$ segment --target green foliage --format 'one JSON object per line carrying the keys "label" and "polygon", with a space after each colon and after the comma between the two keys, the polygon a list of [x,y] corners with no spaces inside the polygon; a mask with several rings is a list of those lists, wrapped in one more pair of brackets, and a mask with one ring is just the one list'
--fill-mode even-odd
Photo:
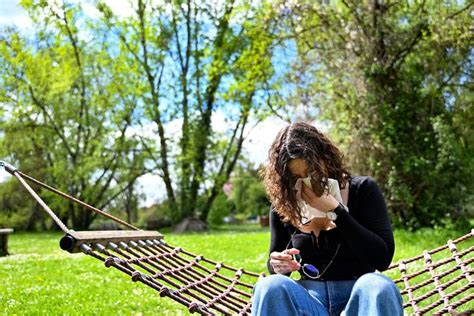
{"label": "green foliage", "polygon": [[44,211],[40,209],[39,205],[35,203],[31,203],[31,200],[25,198],[25,192],[16,179],[10,179],[0,186],[0,227],[10,227],[15,229],[15,231],[28,230],[44,230],[52,226],[52,221],[46,217]]}
{"label": "green foliage", "polygon": [[472,22],[469,12],[472,4],[452,0],[443,2],[339,1],[329,4],[316,2],[286,3],[285,29],[295,41],[299,57],[291,72],[297,71],[302,63],[312,76],[306,73],[307,82],[303,81],[306,100],[319,109],[315,113],[327,121],[334,139],[344,150],[354,173],[371,175],[377,179],[384,192],[395,223],[415,229],[445,223],[447,219],[461,225],[467,225],[466,218],[474,208],[470,192],[474,189],[472,143],[473,126],[472,119],[472,48],[469,41]]}
{"label": "green foliage", "polygon": [[[159,7],[151,1],[132,1],[129,16],[119,16],[103,1],[96,1],[98,15],[84,15],[81,1],[58,5],[45,1],[22,1],[35,24],[35,36],[30,38],[13,29],[6,29],[0,37],[0,115],[0,157],[14,163],[23,170],[92,204],[114,210],[125,209],[129,220],[134,220],[137,199],[133,198],[136,180],[142,173],[153,172],[163,178],[171,221],[175,223],[188,216],[211,218],[212,205],[237,164],[250,122],[261,120],[271,113],[296,119],[317,119],[346,153],[353,173],[375,176],[385,194],[394,223],[414,229],[452,222],[467,225],[466,219],[473,214],[474,128],[474,115],[472,87],[471,3],[464,1],[344,1],[265,1],[258,3],[227,1],[217,6],[212,2],[190,1],[188,6],[176,1]],[[258,180],[240,180],[236,177],[235,205],[241,214],[266,214],[264,192]],[[63,220],[78,228],[87,228],[95,218],[90,214],[43,191],[43,196]],[[9,212],[6,219],[21,226],[34,214],[31,203]],[[216,117],[225,122],[222,131],[215,131]]]}
{"label": "green foliage", "polygon": [[232,183],[232,200],[234,201],[237,212],[242,214],[251,215],[267,215],[270,209],[270,205],[264,187],[257,170],[255,170],[253,166],[249,165],[250,166],[239,166],[231,179]]}
{"label": "green foliage", "polygon": [[248,193],[247,197],[249,201],[249,206],[248,204],[247,210],[250,214],[263,215],[268,215],[270,208],[270,203],[266,194],[266,192],[260,179],[257,181],[253,181],[248,187]]}
{"label": "green foliage", "polygon": [[207,221],[211,226],[218,226],[223,224],[223,219],[230,214],[233,209],[233,203],[229,199],[224,193],[220,193],[216,198],[208,214]]}
{"label": "green foliage", "polygon": [[[265,2],[255,6],[228,0],[217,6],[209,2],[191,1],[186,5],[174,1],[164,6],[154,5],[152,1],[132,1],[128,17],[119,16],[103,1],[96,1],[97,15],[84,14],[82,1],[57,4],[45,1],[23,1],[22,5],[35,23],[35,34],[31,39],[14,29],[6,30],[0,42],[0,81],[4,88],[0,93],[2,145],[0,156],[14,163],[23,170],[98,207],[125,208],[127,216],[132,221],[132,205],[137,205],[130,191],[139,176],[149,171],[162,176],[173,223],[189,216],[199,216],[205,220],[215,199],[231,173],[239,157],[248,123],[254,114],[261,117],[263,100],[256,97],[272,73],[271,53],[273,40],[271,29],[273,24],[268,22]],[[95,217],[77,207],[44,194],[64,221],[72,223],[75,228],[87,228]],[[227,128],[220,134],[214,133],[212,123],[216,113],[225,117]],[[128,196],[119,202],[111,202],[124,192]]]}
{"label": "green foliage", "polygon": [[[265,4],[251,6],[231,1],[225,2],[217,7],[208,2],[191,1],[186,4],[172,2],[165,6],[156,6],[150,1],[135,2],[130,17],[124,18],[115,15],[105,2],[99,1],[98,8],[102,16],[97,30],[118,41],[114,48],[122,53],[133,74],[129,79],[129,85],[140,87],[140,93],[134,93],[142,107],[143,116],[140,123],[152,129],[159,141],[153,136],[142,137],[141,142],[152,158],[149,162],[151,168],[162,176],[166,189],[167,200],[172,211],[171,219],[175,223],[189,216],[198,216],[206,220],[214,202],[233,169],[240,154],[248,121],[262,102],[253,96],[262,89],[263,83],[272,72],[271,55],[272,39],[268,30],[271,26],[261,21]],[[222,133],[214,133],[212,122],[216,114],[223,116],[228,123]]]}
{"label": "green foliage", "polygon": [[[122,56],[112,56],[107,53],[107,44],[95,37],[91,43],[80,35],[79,25],[85,21],[79,7],[67,4],[57,6],[43,2],[39,4],[25,1],[23,5],[35,22],[37,37],[30,39],[14,29],[8,29],[2,34],[0,42],[0,80],[2,87],[0,94],[0,107],[4,115],[0,123],[0,157],[10,162],[23,171],[53,186],[100,208],[108,207],[117,196],[133,187],[136,179],[144,173],[143,156],[136,153],[140,149],[136,138],[128,136],[136,114],[136,101],[130,93],[124,74],[130,70],[123,66]],[[62,221],[76,229],[87,229],[95,218],[92,213],[47,192],[41,192],[43,197],[58,214]],[[121,64],[123,68],[117,73],[117,67],[112,67],[113,63]],[[33,200],[29,200],[28,207],[35,209]]]}

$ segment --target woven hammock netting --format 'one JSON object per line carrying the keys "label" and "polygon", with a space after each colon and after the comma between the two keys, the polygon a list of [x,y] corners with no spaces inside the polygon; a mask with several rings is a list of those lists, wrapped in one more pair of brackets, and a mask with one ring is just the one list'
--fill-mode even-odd
{"label": "woven hammock netting", "polygon": [[[205,315],[220,314],[245,315],[250,314],[251,289],[261,275],[227,266],[169,245],[162,239],[145,240],[104,244],[100,243],[82,244],[81,251],[104,262],[106,267],[113,267],[129,275],[133,281],[139,281],[157,290],[161,296],[167,296],[188,307],[191,312],[198,312]],[[403,296],[405,313],[409,315],[460,314],[474,314],[474,282],[472,278],[474,255],[473,249],[474,229],[469,234],[449,242],[445,245],[427,252],[422,255],[393,264],[384,274],[390,276],[399,287]]]}
{"label": "woven hammock netting", "polygon": [[[17,178],[39,204],[43,207],[66,234],[60,241],[61,248],[70,252],[82,252],[103,262],[105,266],[114,268],[128,275],[132,281],[142,283],[156,290],[162,297],[166,296],[187,307],[191,313],[199,313],[205,315],[249,315],[251,310],[252,287],[265,273],[256,273],[232,267],[189,252],[181,248],[169,245],[158,232],[143,231],[129,224],[49,186],[19,171],[10,165],[0,162],[5,169]],[[383,273],[391,278],[400,289],[403,298],[405,314],[410,315],[469,315],[474,314],[474,282],[473,278],[474,246],[474,228],[463,236],[413,258],[402,260],[392,265]],[[132,229],[128,231],[99,231],[77,232],[66,227],[27,183],[25,179],[74,202],[90,210],[112,219]]]}

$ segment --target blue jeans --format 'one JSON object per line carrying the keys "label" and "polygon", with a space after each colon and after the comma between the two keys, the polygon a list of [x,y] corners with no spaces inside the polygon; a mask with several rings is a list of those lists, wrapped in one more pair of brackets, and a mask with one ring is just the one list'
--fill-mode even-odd
{"label": "blue jeans", "polygon": [[277,274],[266,277],[256,283],[252,300],[252,315],[341,315],[368,315],[372,316],[381,315],[403,315],[402,299],[399,290],[390,278],[377,273],[368,273],[355,280],[333,281],[320,281],[304,280],[296,281],[286,276]]}

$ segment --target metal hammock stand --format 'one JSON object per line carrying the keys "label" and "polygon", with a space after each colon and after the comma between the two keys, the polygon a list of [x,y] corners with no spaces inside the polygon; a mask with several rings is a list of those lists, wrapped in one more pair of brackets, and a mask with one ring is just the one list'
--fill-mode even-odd
{"label": "metal hammock stand", "polygon": [[[197,312],[203,315],[250,315],[252,287],[265,273],[255,273],[232,267],[189,252],[179,247],[173,247],[165,242],[161,234],[154,231],[143,231],[132,225],[45,184],[23,173],[7,163],[0,161],[0,166],[17,178],[22,185],[64,232],[65,236],[60,241],[60,248],[72,253],[82,252],[104,262],[106,267],[113,267],[129,275],[134,282],[140,282],[158,291],[161,297],[167,296],[188,308],[191,313]],[[447,244],[410,259],[406,259],[390,266],[384,273],[392,278],[400,288],[404,301],[405,313],[411,315],[439,315],[448,313],[452,315],[467,315],[474,314],[474,282],[473,278],[474,246],[474,228],[471,232],[455,240],[449,240]],[[89,210],[109,218],[131,229],[120,231],[72,231],[63,223],[30,186],[25,179],[60,196],[76,203]]]}

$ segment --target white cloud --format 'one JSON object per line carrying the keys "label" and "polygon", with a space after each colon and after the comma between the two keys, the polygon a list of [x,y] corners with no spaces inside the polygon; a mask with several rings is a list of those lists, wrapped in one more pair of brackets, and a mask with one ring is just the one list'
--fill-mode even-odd
{"label": "white cloud", "polygon": [[214,132],[222,133],[228,130],[229,128],[229,124],[230,123],[226,122],[226,117],[225,113],[221,110],[218,110],[212,115],[211,120],[212,127]]}
{"label": "white cloud", "polygon": [[85,2],[81,4],[81,5],[85,15],[93,19],[99,19],[102,15],[100,12],[92,3]]}
{"label": "white cloud", "polygon": [[[150,122],[146,124],[141,126],[139,125],[132,126],[128,128],[127,129],[125,133],[127,137],[137,136],[141,136],[147,138],[151,138],[155,136],[156,134],[156,127],[155,129],[156,124],[154,122]],[[116,131],[116,136],[120,135],[120,131]]]}
{"label": "white cloud", "polygon": [[[243,145],[243,154],[257,166],[266,162],[268,151],[273,141],[277,134],[288,123],[278,118],[269,117],[250,131],[248,136]],[[166,190],[163,181],[159,176],[151,174],[146,174],[138,179],[139,187],[139,192],[146,196],[145,200],[140,203],[140,206],[149,206],[156,202],[166,198]],[[219,111],[213,115],[212,120],[213,130],[216,132],[222,132],[226,131],[229,125],[225,120],[225,114]],[[167,124],[165,129],[168,136],[172,135],[179,138],[182,120],[178,119]],[[157,137],[153,124],[137,129],[133,129],[132,134],[137,134],[149,137]]]}
{"label": "white cloud", "polygon": [[109,8],[110,6],[110,8],[114,14],[118,16],[123,18],[126,17],[133,15],[134,10],[128,0],[108,0],[104,1]]}
{"label": "white cloud", "polygon": [[9,26],[13,25],[24,31],[28,30],[32,30],[33,26],[32,21],[29,17],[26,11],[20,6],[19,1],[15,0],[8,0],[6,1],[0,1],[0,27]]}
{"label": "white cloud", "polygon": [[162,180],[159,176],[152,174],[146,174],[138,178],[139,187],[138,188],[138,192],[145,195],[145,199],[139,203],[141,207],[145,206],[147,207],[152,205],[165,198],[166,196],[166,190],[164,184]]}
{"label": "white cloud", "polygon": [[268,155],[268,151],[273,141],[277,134],[282,128],[288,124],[288,123],[278,118],[274,117],[270,117],[260,123],[251,131],[243,145],[244,151],[247,157],[257,166],[264,163],[267,159]]}

